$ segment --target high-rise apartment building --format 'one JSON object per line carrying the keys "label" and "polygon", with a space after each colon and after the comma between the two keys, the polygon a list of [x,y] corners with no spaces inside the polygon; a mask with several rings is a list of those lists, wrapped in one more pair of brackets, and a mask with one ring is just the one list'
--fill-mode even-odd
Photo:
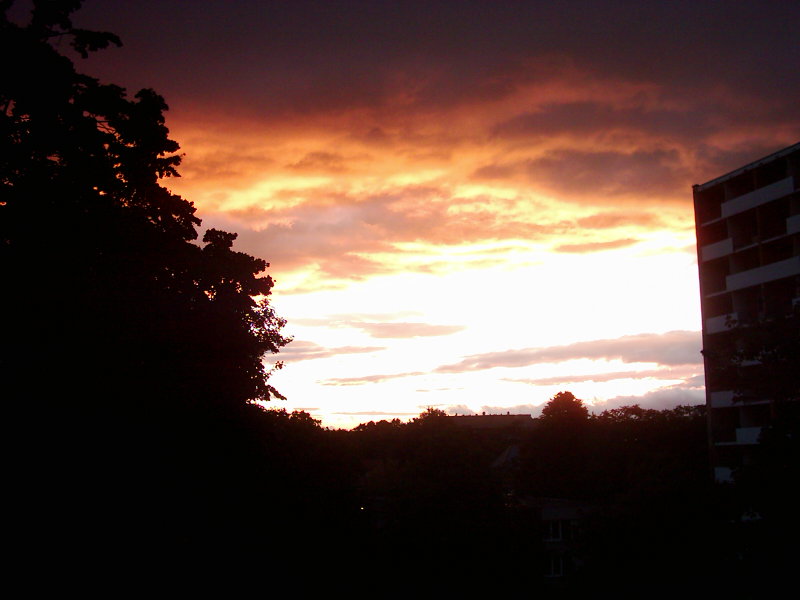
{"label": "high-rise apartment building", "polygon": [[717,481],[730,481],[735,469],[754,460],[756,446],[763,427],[769,424],[775,413],[775,401],[757,384],[748,392],[737,375],[744,369],[755,369],[751,382],[770,375],[760,374],[758,361],[738,364],[738,370],[726,368],[733,350],[741,343],[741,334],[759,328],[764,332],[768,323],[785,318],[800,304],[800,142],[693,188],[701,298],[703,346],[712,466]]}

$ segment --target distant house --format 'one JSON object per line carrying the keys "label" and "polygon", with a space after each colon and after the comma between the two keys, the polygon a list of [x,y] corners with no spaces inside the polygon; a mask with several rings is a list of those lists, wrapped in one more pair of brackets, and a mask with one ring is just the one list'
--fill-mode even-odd
{"label": "distant house", "polygon": [[596,511],[596,507],[586,502],[561,498],[527,497],[521,499],[520,504],[522,508],[533,512],[538,526],[542,551],[541,574],[545,579],[558,579],[567,578],[578,573],[585,566],[584,539],[583,533],[586,518]]}

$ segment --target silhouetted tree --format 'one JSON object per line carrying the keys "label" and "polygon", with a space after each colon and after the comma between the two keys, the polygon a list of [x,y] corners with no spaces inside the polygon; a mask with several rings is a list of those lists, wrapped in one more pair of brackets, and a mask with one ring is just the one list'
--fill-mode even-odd
{"label": "silhouetted tree", "polygon": [[584,405],[582,400],[576,398],[572,393],[568,392],[560,392],[553,396],[543,408],[539,418],[542,423],[574,424],[586,421],[589,417],[589,413],[588,408]]}
{"label": "silhouetted tree", "polygon": [[[23,27],[9,22],[3,10],[1,23],[3,56],[27,59],[9,60],[0,87],[1,172],[0,257],[9,284],[2,313],[17,333],[3,361],[29,363],[34,356],[58,356],[60,361],[79,358],[82,368],[64,373],[70,381],[81,380],[82,396],[100,377],[104,395],[122,393],[139,403],[145,390],[126,391],[154,375],[151,386],[193,387],[238,400],[267,399],[276,393],[267,383],[262,354],[277,351],[287,341],[279,333],[284,321],[275,316],[267,300],[273,280],[256,276],[267,267],[267,262],[231,250],[235,234],[208,230],[203,249],[193,243],[199,223],[193,205],[159,185],[159,178],[177,176],[178,144],[169,138],[162,113],[168,106],[153,90],[142,90],[129,100],[124,90],[76,72],[70,60],[51,47],[50,40],[66,38],[80,54],[120,41],[112,34],[73,29],[69,16],[80,2],[35,2],[30,23]],[[111,392],[104,381],[125,376],[126,384]],[[226,383],[207,387],[211,379]]]}
{"label": "silhouetted tree", "polygon": [[210,380],[225,382],[210,389],[241,402],[272,397],[277,392],[266,383],[267,373],[260,357],[266,352],[276,352],[288,341],[279,333],[284,322],[274,314],[267,300],[273,280],[256,276],[268,266],[265,261],[231,250],[236,234],[207,230],[202,248],[193,243],[199,223],[193,205],[160,186],[159,178],[177,176],[178,144],[169,139],[162,112],[168,107],[153,90],[142,90],[130,101],[122,88],[76,73],[71,62],[48,43],[53,39],[67,38],[80,54],[120,41],[112,34],[73,29],[68,15],[80,2],[36,2],[29,25],[17,26],[1,15],[3,56],[26,56],[26,61],[10,61],[0,86],[2,178],[0,209],[0,259],[9,278],[3,315],[18,334],[4,359],[11,363],[32,361],[23,349],[32,345],[39,356],[59,352],[60,362],[82,354],[79,378],[85,383],[123,374],[131,376],[119,393],[156,373],[156,383],[207,390]]}
{"label": "silhouetted tree", "polygon": [[0,3],[0,53],[5,58],[0,86],[0,263],[5,287],[0,299],[0,328],[3,333],[0,368],[6,402],[23,440],[27,464],[20,470],[31,479],[26,506],[50,539],[97,536],[96,546],[151,534],[187,539],[193,529],[244,502],[252,502],[256,478],[258,440],[241,425],[259,410],[247,403],[280,395],[268,382],[263,354],[276,352],[289,341],[280,332],[284,324],[267,301],[274,281],[261,275],[268,263],[232,249],[235,234],[210,229],[197,245],[195,206],[161,186],[162,179],[177,176],[178,144],[169,138],[163,115],[168,106],[156,92],[146,89],[129,98],[124,89],[76,72],[72,61],[51,43],[65,41],[81,56],[121,41],[113,34],[75,29],[70,18],[80,1],[33,1],[30,20],[21,26],[7,18],[11,2]]}
{"label": "silhouetted tree", "polygon": [[412,419],[411,424],[418,425],[441,425],[448,414],[443,410],[432,407],[428,407],[425,411],[421,412],[419,416]]}

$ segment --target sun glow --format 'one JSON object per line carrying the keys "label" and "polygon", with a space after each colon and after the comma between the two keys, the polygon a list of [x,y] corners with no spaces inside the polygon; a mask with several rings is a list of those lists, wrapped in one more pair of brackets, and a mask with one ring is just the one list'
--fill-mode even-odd
{"label": "sun glow", "polygon": [[[174,129],[187,154],[183,179],[174,182],[177,191],[194,200],[207,225],[239,231],[239,248],[267,259],[277,282],[272,300],[296,341],[285,349],[287,367],[273,378],[292,406],[308,408],[327,425],[352,424],[382,415],[416,415],[421,407],[535,407],[565,388],[601,406],[618,398],[643,398],[677,389],[676,398],[701,400],[700,320],[691,185],[708,160],[682,129],[692,124],[698,100],[669,92],[653,82],[632,80],[613,73],[593,73],[564,58],[541,56],[526,62],[517,80],[495,92],[421,105],[427,79],[405,88],[402,72],[389,81],[380,102],[317,109],[310,114],[283,113],[280,119],[212,114],[201,127],[197,118],[178,118]],[[670,338],[684,331],[685,366],[627,360],[621,365],[614,356],[575,357],[508,366],[506,354],[600,342],[643,334],[642,348]],[[744,128],[737,134],[708,134],[718,152],[741,143]],[[719,89],[711,94],[721,106],[732,106]]]}

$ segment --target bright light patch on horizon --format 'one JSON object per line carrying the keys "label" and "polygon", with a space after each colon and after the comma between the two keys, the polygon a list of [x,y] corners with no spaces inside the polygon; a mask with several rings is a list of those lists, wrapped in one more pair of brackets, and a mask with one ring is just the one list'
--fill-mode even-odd
{"label": "bright light patch on horizon", "polygon": [[[467,355],[518,348],[558,346],[640,333],[666,333],[675,330],[696,331],[699,329],[699,301],[696,298],[695,257],[690,253],[669,251],[686,244],[685,236],[657,236],[641,245],[587,255],[554,254],[541,249],[528,252],[524,263],[500,262],[492,268],[440,270],[437,274],[416,273],[374,277],[352,283],[340,290],[281,296],[279,291],[273,302],[280,313],[289,319],[287,330],[297,339],[332,348],[335,355],[327,359],[290,361],[275,378],[275,385],[289,396],[289,406],[307,406],[309,396],[319,399],[316,416],[331,426],[351,426],[370,419],[389,418],[394,412],[418,413],[427,406],[468,406],[477,412],[481,407],[520,407],[540,405],[556,392],[566,388],[587,399],[607,400],[618,396],[640,396],[681,382],[674,372],[658,374],[658,364],[644,363],[620,365],[617,361],[599,360],[548,362],[518,368],[497,368],[463,373],[440,373],[435,370]],[[358,322],[429,324],[462,328],[446,335],[416,336],[405,339],[375,338]],[[686,378],[703,373],[699,363],[699,333],[695,364],[683,373]],[[364,418],[368,408],[383,407],[385,417]],[[363,352],[336,355],[336,348],[374,348]],[[565,384],[534,382],[564,375]],[[438,257],[450,263],[454,248],[448,248]],[[605,373],[624,373],[619,377],[603,382],[602,375]],[[313,326],[301,324],[311,314],[318,320]],[[382,314],[371,317],[379,306]],[[585,374],[585,382],[573,378]],[[644,378],[634,373],[647,372]]]}
{"label": "bright light patch on horizon", "polygon": [[492,160],[489,152],[472,149],[416,158],[395,148],[363,147],[352,141],[326,149],[316,142],[306,148],[296,139],[290,156],[269,155],[245,170],[248,179],[216,199],[211,189],[198,190],[199,181],[178,181],[195,200],[207,225],[239,230],[241,249],[269,260],[276,283],[272,301],[295,341],[276,357],[287,364],[271,381],[289,399],[280,406],[311,410],[326,426],[351,427],[365,421],[396,417],[408,420],[429,405],[452,410],[513,410],[532,412],[556,392],[567,389],[599,407],[617,397],[640,398],[674,388],[678,399],[698,402],[703,391],[690,381],[702,374],[699,335],[688,365],[678,370],[658,363],[619,363],[615,358],[575,358],[459,371],[458,364],[472,355],[564,346],[645,333],[698,332],[700,324],[693,225],[688,202],[655,204],[624,198],[619,205],[606,200],[562,198],[552,190],[537,189],[517,176],[489,181],[474,181],[471,174]]}

